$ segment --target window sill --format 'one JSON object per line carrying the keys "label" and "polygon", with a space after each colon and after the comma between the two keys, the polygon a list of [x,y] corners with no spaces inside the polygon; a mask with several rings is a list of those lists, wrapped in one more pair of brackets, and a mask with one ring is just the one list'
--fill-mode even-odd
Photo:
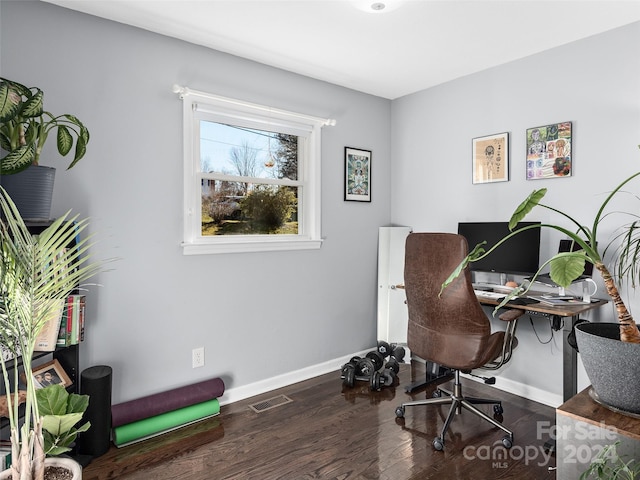
{"label": "window sill", "polygon": [[235,238],[227,239],[220,239],[221,241],[210,242],[190,243],[182,242],[183,255],[217,254],[280,251],[309,250],[321,248],[322,243],[322,239],[274,239],[264,240],[261,238],[256,239],[248,238]]}

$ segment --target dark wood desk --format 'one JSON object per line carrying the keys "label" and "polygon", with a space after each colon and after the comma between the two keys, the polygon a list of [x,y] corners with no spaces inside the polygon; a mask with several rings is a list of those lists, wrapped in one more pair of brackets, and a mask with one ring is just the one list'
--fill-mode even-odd
{"label": "dark wood desk", "polygon": [[[506,304],[504,308],[518,309],[537,314],[545,314],[551,316],[557,316],[561,318],[571,318],[571,322],[564,322],[562,327],[563,335],[563,342],[562,346],[563,356],[563,400],[566,401],[577,394],[577,352],[567,342],[567,338],[571,331],[574,324],[579,318],[580,314],[584,313],[608,303],[608,300],[598,300],[589,304],[570,304],[559,306],[551,306],[541,303],[534,303],[526,305],[511,303]],[[489,306],[495,306],[500,303],[491,299],[478,297],[480,303]],[[533,295],[540,294],[540,292],[528,292]]]}

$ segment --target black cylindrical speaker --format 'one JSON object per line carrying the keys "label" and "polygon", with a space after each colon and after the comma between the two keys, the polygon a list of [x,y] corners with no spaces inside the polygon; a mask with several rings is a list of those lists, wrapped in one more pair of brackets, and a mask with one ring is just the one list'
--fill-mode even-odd
{"label": "black cylindrical speaker", "polygon": [[112,369],[108,366],[100,365],[85,369],[81,374],[81,393],[89,396],[89,405],[82,419],[91,423],[90,430],[79,435],[78,444],[78,453],[95,457],[99,456],[107,452],[110,446],[112,383]]}

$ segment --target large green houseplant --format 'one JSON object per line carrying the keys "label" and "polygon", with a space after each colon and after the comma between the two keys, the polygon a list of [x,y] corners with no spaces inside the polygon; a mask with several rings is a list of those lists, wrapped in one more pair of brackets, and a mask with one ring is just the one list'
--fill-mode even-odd
{"label": "large green houseplant", "polygon": [[72,168],[85,155],[90,136],[86,127],[76,116],[69,114],[55,115],[44,109],[44,92],[38,87],[28,87],[11,80],[0,78],[0,152],[0,183],[10,194],[25,218],[49,219],[56,168],[40,165],[40,158],[45,144],[54,130],[59,155],[66,156],[71,152],[75,144],[73,158],[66,169]]}
{"label": "large green houseplant", "polygon": [[[0,360],[5,388],[11,434],[12,457],[11,480],[44,480],[45,455],[43,436],[43,416],[38,402],[32,369],[32,359],[36,346],[36,340],[46,323],[58,314],[62,302],[80,285],[99,271],[101,262],[92,262],[89,253],[91,237],[78,235],[88,226],[87,221],[65,215],[56,220],[37,236],[31,234],[13,202],[4,189],[0,187],[0,211],[4,217],[0,224],[0,342],[16,360],[20,356],[22,361],[9,361],[0,356]],[[20,399],[18,389],[11,387],[19,385],[19,365],[22,370],[26,393],[24,413],[19,410]]]}
{"label": "large green houseplant", "polygon": [[74,144],[74,135],[76,146],[73,159],[66,169],[72,168],[86,154],[86,147],[89,141],[89,132],[82,122],[76,117],[70,114],[54,115],[44,109],[44,92],[38,87],[27,87],[17,82],[0,77],[0,145],[7,154],[0,159],[0,175],[8,175],[17,173],[26,169],[31,165],[38,165],[41,153],[51,131],[57,128],[57,150],[63,156],[69,154]]}

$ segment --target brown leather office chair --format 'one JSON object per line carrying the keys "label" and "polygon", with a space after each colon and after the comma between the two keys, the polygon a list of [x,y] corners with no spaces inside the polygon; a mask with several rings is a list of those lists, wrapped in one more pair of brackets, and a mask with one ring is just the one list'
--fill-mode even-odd
{"label": "brown leather office chair", "polygon": [[506,322],[506,330],[492,333],[490,321],[474,293],[469,269],[465,269],[459,277],[441,293],[441,285],[467,255],[468,249],[466,239],[460,235],[445,233],[411,233],[406,240],[404,280],[408,313],[408,345],[411,354],[454,370],[454,388],[452,392],[439,388],[430,399],[406,402],[396,409],[396,416],[403,419],[406,407],[451,404],[450,409],[439,436],[433,440],[434,449],[443,450],[445,441],[445,435],[454,415],[465,409],[489,422],[506,433],[501,443],[508,449],[513,445],[513,432],[473,405],[477,404],[493,404],[495,415],[502,415],[502,405],[500,400],[464,397],[460,380],[460,372],[467,373],[477,368],[497,369],[508,361],[517,342],[515,335],[517,320],[524,312],[520,310],[508,310],[499,317]]}

